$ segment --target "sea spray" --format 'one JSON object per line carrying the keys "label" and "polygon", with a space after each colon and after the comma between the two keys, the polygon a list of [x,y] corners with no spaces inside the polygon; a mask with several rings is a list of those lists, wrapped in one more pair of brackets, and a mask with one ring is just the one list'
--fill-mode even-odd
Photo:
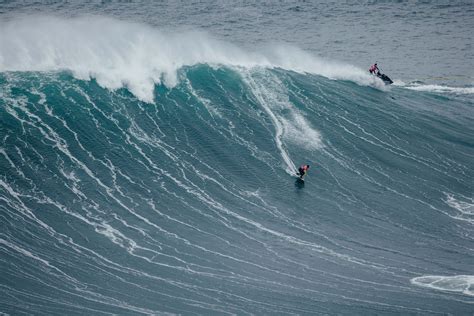
{"label": "sea spray", "polygon": [[245,51],[231,44],[216,39],[202,32],[171,33],[158,30],[142,24],[95,16],[67,19],[55,17],[32,16],[2,23],[0,29],[0,71],[51,71],[70,70],[76,78],[88,80],[94,77],[101,86],[114,90],[125,86],[139,99],[146,102],[153,102],[154,84],[163,84],[170,88],[178,83],[177,71],[184,66],[190,66],[203,63],[218,66],[237,66],[247,68],[258,67],[273,68],[277,67],[302,73],[312,73],[335,79],[351,80],[359,84],[383,88],[383,83],[357,67],[320,59],[295,47],[284,45],[274,45],[253,52]]}

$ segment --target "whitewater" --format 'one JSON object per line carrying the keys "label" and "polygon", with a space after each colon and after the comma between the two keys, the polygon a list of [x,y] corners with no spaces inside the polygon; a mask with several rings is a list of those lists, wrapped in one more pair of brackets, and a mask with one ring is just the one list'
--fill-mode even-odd
{"label": "whitewater", "polygon": [[[468,315],[474,311],[473,231],[474,217],[474,105],[471,79],[432,81],[395,75],[395,84],[388,87],[357,64],[317,55],[300,43],[274,40],[248,45],[259,41],[235,30],[235,42],[219,35],[223,29],[165,27],[152,19],[144,21],[110,14],[108,6],[100,7],[99,14],[86,3],[74,9],[94,12],[71,17],[64,13],[72,7],[48,7],[51,12],[26,14],[12,3],[0,19],[0,269],[0,313],[53,315],[96,314],[339,314],[346,315],[447,314]],[[296,181],[295,170],[303,162],[312,165],[304,185]],[[183,12],[200,9],[197,4],[182,7]],[[171,14],[163,22],[177,19]],[[244,17],[236,25],[246,26]]]}

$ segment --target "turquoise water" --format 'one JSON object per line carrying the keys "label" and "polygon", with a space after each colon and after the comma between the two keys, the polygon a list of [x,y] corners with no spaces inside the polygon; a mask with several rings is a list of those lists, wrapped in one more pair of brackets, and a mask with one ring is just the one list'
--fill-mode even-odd
{"label": "turquoise water", "polygon": [[[357,66],[323,59],[293,45],[271,44],[265,49],[253,51],[201,32],[166,33],[153,26],[97,17],[72,19],[36,17],[24,20],[6,19],[0,40],[0,76],[0,312],[7,314],[73,315],[78,314],[333,314],[354,315],[445,314],[467,315],[473,312],[474,140],[472,86],[466,81],[458,86],[437,82],[410,83],[396,76],[394,86],[387,87]],[[295,169],[304,162],[312,165],[304,185],[296,182]]]}

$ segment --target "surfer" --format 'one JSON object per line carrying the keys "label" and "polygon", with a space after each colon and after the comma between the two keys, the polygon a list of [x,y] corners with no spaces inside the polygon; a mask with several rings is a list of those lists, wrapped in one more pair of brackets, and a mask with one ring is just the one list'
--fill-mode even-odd
{"label": "surfer", "polygon": [[379,69],[377,65],[377,61],[376,63],[372,65],[369,69],[369,73],[377,75],[380,73]]}
{"label": "surfer", "polygon": [[298,171],[298,175],[301,180],[303,180],[304,174],[305,176],[307,172],[310,167],[307,163],[306,165],[303,165],[299,167]]}

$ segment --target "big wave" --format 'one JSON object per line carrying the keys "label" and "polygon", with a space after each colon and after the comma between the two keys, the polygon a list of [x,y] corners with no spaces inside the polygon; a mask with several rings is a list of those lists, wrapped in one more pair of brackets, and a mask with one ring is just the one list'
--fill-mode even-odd
{"label": "big wave", "polygon": [[0,29],[0,71],[47,71],[70,70],[76,78],[83,79],[95,78],[101,86],[111,89],[126,87],[139,99],[148,102],[153,102],[153,85],[162,83],[169,87],[175,86],[178,81],[177,72],[181,67],[202,64],[208,64],[215,67],[222,66],[249,68],[255,67],[276,68],[322,75],[329,78],[350,80],[362,85],[371,85],[382,88],[382,82],[356,67],[320,59],[295,47],[280,45],[262,47],[259,51],[249,52],[229,43],[218,40],[202,32],[187,32],[175,33],[161,31],[142,24],[95,16],[67,19],[55,17],[31,16],[2,23]]}
{"label": "big wave", "polygon": [[[373,88],[379,83],[360,69],[322,60],[293,47],[273,46],[249,52],[201,33],[167,33],[139,24],[97,17],[66,19],[39,17],[2,23],[0,30],[0,251],[1,285],[0,310],[7,313],[58,314],[70,313],[283,314],[404,314],[469,313],[472,309],[473,142],[472,100],[449,93],[444,95],[398,88],[387,91]],[[294,172],[298,163],[312,164],[305,185],[297,181]]]}

